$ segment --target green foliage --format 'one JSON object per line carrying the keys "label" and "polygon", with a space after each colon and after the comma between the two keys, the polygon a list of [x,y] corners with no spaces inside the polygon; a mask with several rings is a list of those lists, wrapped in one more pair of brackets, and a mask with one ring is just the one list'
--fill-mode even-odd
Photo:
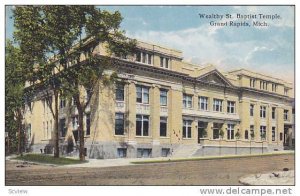
{"label": "green foliage", "polygon": [[18,124],[22,119],[22,114],[24,110],[24,104],[26,100],[26,94],[24,94],[24,87],[26,78],[24,72],[24,65],[22,62],[22,56],[19,48],[14,46],[10,40],[7,40],[5,50],[5,131],[8,132],[10,141],[10,151],[14,153],[17,149],[18,140],[17,135]]}

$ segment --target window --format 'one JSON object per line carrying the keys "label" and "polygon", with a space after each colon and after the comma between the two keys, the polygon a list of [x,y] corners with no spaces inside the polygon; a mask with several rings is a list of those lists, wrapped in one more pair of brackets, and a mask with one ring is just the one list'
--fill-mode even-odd
{"label": "window", "polygon": [[266,126],[260,126],[260,132],[261,140],[266,140]]}
{"label": "window", "polygon": [[249,134],[248,130],[245,130],[245,140],[248,140],[249,138]]}
{"label": "window", "polygon": [[125,148],[117,148],[117,157],[120,158],[125,158],[127,155],[127,149]]}
{"label": "window", "polygon": [[116,83],[116,87],[115,92],[117,102],[118,101],[124,101],[124,84],[120,83]]}
{"label": "window", "polygon": [[276,131],[276,127],[272,127],[272,141],[275,141]]}
{"label": "window", "polygon": [[86,93],[85,102],[88,103],[86,102],[90,101],[92,94],[92,90],[90,89],[86,89]]}
{"label": "window", "polygon": [[250,125],[250,134],[251,140],[254,140],[254,135],[255,137],[254,132],[254,125]]}
{"label": "window", "polygon": [[265,90],[267,90],[267,85],[269,84],[265,81],[260,81],[260,89]]}
{"label": "window", "polygon": [[170,152],[170,148],[162,148],[161,153],[162,157],[166,157],[169,156]]}
{"label": "window", "polygon": [[208,97],[206,97],[200,96],[198,99],[199,108],[200,110],[204,110],[207,111],[208,109]]}
{"label": "window", "polygon": [[86,115],[86,135],[90,135],[90,113],[89,113],[87,114]]}
{"label": "window", "polygon": [[167,117],[160,117],[160,136],[162,137],[166,137],[167,135]]}
{"label": "window", "polygon": [[183,129],[182,134],[183,138],[191,138],[191,128],[192,120],[183,120]]}
{"label": "window", "polygon": [[276,108],[274,107],[272,107],[272,119],[275,119],[276,117]]}
{"label": "window", "polygon": [[137,86],[136,89],[136,97],[137,95],[136,101],[137,103],[141,103],[148,104],[149,102],[149,88],[144,86]]}
{"label": "window", "polygon": [[255,88],[255,82],[256,80],[252,78],[250,80],[250,87]]}
{"label": "window", "polygon": [[284,88],[284,95],[286,95],[287,97],[288,93],[288,89],[286,88]]}
{"label": "window", "polygon": [[207,128],[207,124],[209,123],[206,122],[198,121],[198,134],[199,138],[206,138],[207,136],[207,130],[206,132]]}
{"label": "window", "polygon": [[183,108],[192,108],[192,96],[191,95],[183,94]]}
{"label": "window", "polygon": [[140,158],[147,158],[151,157],[151,155],[152,149],[140,148],[138,148],[137,151],[137,157]]}
{"label": "window", "polygon": [[276,92],[277,90],[277,84],[272,84],[272,92]]}
{"label": "window", "polygon": [[30,141],[31,139],[31,125],[30,122],[27,126],[26,133],[27,141]]}
{"label": "window", "polygon": [[78,122],[78,116],[74,116],[73,118],[72,116],[72,126],[73,130],[77,130],[79,125]]}
{"label": "window", "polygon": [[65,137],[66,133],[66,122],[65,118],[63,118],[59,120],[59,127],[60,137]]}
{"label": "window", "polygon": [[227,139],[229,140],[233,140],[234,138],[234,125],[232,124],[228,124],[227,127]]}
{"label": "window", "polygon": [[283,133],[281,131],[280,136],[280,141],[284,140],[283,139]]}
{"label": "window", "polygon": [[161,89],[160,92],[160,105],[163,106],[167,106],[167,90]]}
{"label": "window", "polygon": [[250,116],[254,116],[254,104],[250,104]]}
{"label": "window", "polygon": [[115,116],[115,135],[124,135],[124,114],[122,113],[116,113]]}
{"label": "window", "polygon": [[227,113],[235,113],[235,102],[232,101],[228,101],[227,104]]}
{"label": "window", "polygon": [[167,68],[168,70],[169,66],[169,60],[170,62],[169,58],[161,57],[160,58],[160,67]]}
{"label": "window", "polygon": [[142,52],[138,51],[136,54],[136,61],[139,62],[151,65],[152,63],[152,55],[146,52]]}
{"label": "window", "polygon": [[220,139],[220,132],[222,125],[221,123],[213,123],[213,139]]}
{"label": "window", "polygon": [[48,120],[46,123],[46,139],[50,139],[48,138],[49,134],[49,131]]}
{"label": "window", "polygon": [[61,98],[60,101],[60,109],[64,108],[66,105],[66,100],[63,98]]}
{"label": "window", "polygon": [[149,116],[143,115],[136,115],[136,135],[139,136],[148,136],[149,134]]}
{"label": "window", "polygon": [[222,112],[222,103],[223,101],[219,99],[214,99],[213,102],[213,111]]}
{"label": "window", "polygon": [[266,106],[260,106],[260,117],[262,118],[266,118]]}
{"label": "window", "polygon": [[288,110],[284,110],[284,120],[287,121],[288,119],[288,113],[289,111]]}

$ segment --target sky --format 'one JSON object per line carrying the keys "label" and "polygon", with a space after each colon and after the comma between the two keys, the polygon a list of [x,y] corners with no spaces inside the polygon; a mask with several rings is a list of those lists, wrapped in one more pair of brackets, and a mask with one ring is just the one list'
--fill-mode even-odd
{"label": "sky", "polygon": [[[140,40],[161,45],[179,50],[183,52],[184,61],[200,65],[212,64],[222,71],[227,71],[244,68],[253,71],[269,75],[292,82],[294,82],[294,6],[99,6],[100,9],[112,11],[120,11],[123,17],[121,29],[125,30],[127,36]],[[6,36],[11,39],[14,30],[12,12],[13,7],[6,7]],[[246,15],[256,15],[260,14],[269,15],[280,15],[279,19],[251,19],[243,20],[236,17],[237,14]],[[224,15],[229,14],[233,17],[229,19],[208,18],[200,19],[199,14],[213,15]],[[243,27],[229,26],[230,21],[235,22],[248,22],[250,26]],[[227,26],[212,26],[209,22],[227,22]],[[267,26],[252,26],[252,21],[266,22]]]}

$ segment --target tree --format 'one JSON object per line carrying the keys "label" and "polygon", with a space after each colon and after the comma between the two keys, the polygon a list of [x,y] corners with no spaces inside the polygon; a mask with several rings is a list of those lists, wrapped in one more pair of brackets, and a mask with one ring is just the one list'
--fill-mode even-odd
{"label": "tree", "polygon": [[[134,49],[135,41],[129,39],[124,36],[124,32],[119,29],[122,18],[119,12],[112,13],[98,9],[93,6],[26,6],[17,8],[15,12],[16,18],[16,26],[18,30],[14,35],[21,45],[22,52],[27,53],[29,59],[34,59],[30,66],[35,65],[33,68],[34,78],[48,88],[46,92],[53,91],[55,103],[53,109],[50,101],[47,102],[53,114],[55,125],[55,156],[58,157],[58,95],[65,97],[73,97],[78,111],[78,121],[79,125],[78,129],[80,142],[80,159],[84,161],[84,143],[83,120],[85,109],[89,103],[94,91],[93,89],[99,80],[103,79],[103,71],[108,67],[112,66],[111,60],[97,57],[93,55],[93,49],[100,43],[105,44],[109,52],[118,55],[125,55]],[[88,99],[84,99],[82,88],[88,89],[89,94]],[[26,51],[26,47],[32,47],[32,50]],[[53,56],[49,61],[50,54]]]}
{"label": "tree", "polygon": [[17,150],[18,154],[22,153],[23,146],[24,142],[23,140],[24,138],[22,122],[23,118],[25,98],[24,88],[25,82],[24,68],[22,62],[21,58],[20,49],[14,46],[10,40],[7,40],[5,50],[5,129],[8,133],[10,142],[12,144],[8,150],[8,152]]}

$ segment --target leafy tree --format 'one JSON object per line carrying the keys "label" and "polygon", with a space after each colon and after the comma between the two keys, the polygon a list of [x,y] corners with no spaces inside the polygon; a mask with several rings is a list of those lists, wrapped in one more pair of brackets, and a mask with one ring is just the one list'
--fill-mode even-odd
{"label": "leafy tree", "polygon": [[24,90],[25,80],[24,69],[21,58],[20,49],[14,46],[10,40],[7,40],[5,50],[5,129],[8,133],[9,140],[10,144],[9,152],[17,150],[18,153],[21,153],[23,148],[24,140],[23,128],[22,123],[24,111],[25,95]]}
{"label": "leafy tree", "polygon": [[[78,129],[80,142],[80,159],[84,161],[84,143],[83,120],[84,113],[87,106],[94,91],[94,88],[98,81],[104,78],[104,70],[113,65],[110,60],[93,55],[93,49],[100,43],[107,46],[108,51],[117,55],[125,55],[134,49],[135,41],[130,40],[124,36],[124,32],[119,29],[122,18],[119,12],[112,13],[98,9],[93,6],[22,6],[15,9],[15,24],[16,28],[15,37],[19,42],[22,53],[25,53],[27,67],[30,67],[32,75],[29,79],[41,84],[50,99],[46,102],[50,108],[54,118],[55,144],[55,157],[59,157],[58,134],[58,96],[74,99],[78,112],[78,121],[79,125]],[[88,99],[84,94],[83,86],[89,93]],[[52,102],[52,94],[54,97],[54,109]]]}

